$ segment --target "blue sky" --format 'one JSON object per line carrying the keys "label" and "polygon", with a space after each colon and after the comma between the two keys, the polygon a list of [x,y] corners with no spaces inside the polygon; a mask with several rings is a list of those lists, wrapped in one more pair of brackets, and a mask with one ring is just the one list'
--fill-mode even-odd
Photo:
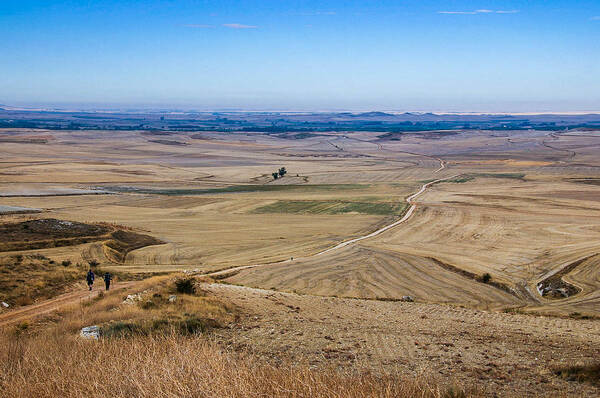
{"label": "blue sky", "polygon": [[140,1],[92,0],[66,1],[1,0],[0,5],[0,104],[89,108],[154,107],[207,110],[222,109],[273,110],[351,110],[531,112],[538,111],[600,111],[600,1],[493,1],[417,1],[318,1],[270,0],[230,1],[152,0]]}

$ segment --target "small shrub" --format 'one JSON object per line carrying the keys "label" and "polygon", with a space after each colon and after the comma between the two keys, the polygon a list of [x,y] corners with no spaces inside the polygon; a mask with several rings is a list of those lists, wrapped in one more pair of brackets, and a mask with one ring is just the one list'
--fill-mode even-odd
{"label": "small shrub", "polygon": [[600,362],[586,365],[580,365],[561,368],[555,370],[555,374],[560,377],[568,381],[586,382],[600,387]]}
{"label": "small shrub", "polygon": [[136,323],[119,321],[119,322],[110,323],[106,325],[101,328],[101,335],[108,338],[115,337],[128,337],[137,334],[141,334],[141,329]]}
{"label": "small shrub", "polygon": [[25,332],[29,329],[29,324],[27,321],[23,321],[16,325],[15,329],[15,333],[18,335]]}
{"label": "small shrub", "polygon": [[204,319],[186,314],[185,319],[176,320],[161,318],[157,318],[150,320],[144,320],[136,322],[126,321],[111,322],[101,327],[101,335],[106,338],[124,338],[138,336],[158,335],[163,334],[167,335],[173,333],[184,335],[190,335],[203,333],[212,328],[217,328],[222,326],[215,320],[211,319]]}
{"label": "small shrub", "polygon": [[201,333],[205,332],[208,326],[205,320],[199,319],[201,318],[190,318],[183,320],[179,322],[179,329],[180,333],[185,334],[194,334]]}
{"label": "small shrub", "polygon": [[467,396],[464,390],[458,387],[451,387],[441,396],[444,398],[467,398]]}
{"label": "small shrub", "polygon": [[73,263],[69,260],[64,260],[61,262],[62,266],[67,267],[71,265]]}
{"label": "small shrub", "polygon": [[151,326],[153,330],[164,330],[168,329],[170,323],[169,322],[167,319],[154,319],[153,321],[152,319],[152,324]]}
{"label": "small shrub", "polygon": [[99,262],[96,260],[89,260],[88,263],[90,267],[95,267],[99,265]]}
{"label": "small shrub", "polygon": [[489,283],[492,277],[491,276],[489,273],[485,273],[483,274],[481,279],[483,283]]}
{"label": "small shrub", "polygon": [[182,278],[175,280],[176,291],[179,293],[184,294],[194,294],[196,291],[195,283],[195,279],[193,278]]}
{"label": "small shrub", "polygon": [[583,314],[579,312],[573,312],[569,314],[569,317],[575,319],[587,320],[600,319],[599,317],[587,314]]}
{"label": "small shrub", "polygon": [[150,300],[147,300],[140,303],[140,307],[143,309],[149,309],[156,308],[157,306],[157,305],[154,301]]}

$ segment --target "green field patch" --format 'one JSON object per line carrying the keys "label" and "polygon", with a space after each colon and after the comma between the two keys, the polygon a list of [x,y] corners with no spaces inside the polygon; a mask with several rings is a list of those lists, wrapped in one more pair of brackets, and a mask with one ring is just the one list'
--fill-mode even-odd
{"label": "green field patch", "polygon": [[516,179],[524,179],[525,175],[524,173],[477,173],[473,174],[475,177],[492,178]]}
{"label": "green field patch", "polygon": [[526,174],[520,173],[470,173],[468,174],[464,174],[457,177],[453,179],[447,180],[444,182],[457,183],[463,183],[471,181],[477,178],[495,178],[510,179],[514,179],[523,180]]}
{"label": "green field patch", "polygon": [[460,176],[453,179],[448,180],[445,182],[454,183],[465,183],[473,180],[476,178],[473,176]]}
{"label": "green field patch", "polygon": [[569,179],[570,182],[581,183],[591,185],[600,185],[600,179],[598,178],[576,178],[572,179]]}
{"label": "green field patch", "polygon": [[369,187],[369,185],[359,184],[294,184],[292,185],[238,185],[221,188],[201,189],[175,189],[160,189],[125,186],[110,186],[102,187],[104,191],[119,193],[133,193],[144,194],[167,195],[175,196],[182,195],[199,195],[208,194],[231,193],[268,192],[297,191],[330,191],[341,190],[364,189]]}
{"label": "green field patch", "polygon": [[279,201],[257,208],[252,212],[261,214],[268,213],[308,214],[345,214],[349,213],[375,215],[400,215],[403,211],[406,205],[405,203],[375,202],[330,201],[298,200],[279,200]]}

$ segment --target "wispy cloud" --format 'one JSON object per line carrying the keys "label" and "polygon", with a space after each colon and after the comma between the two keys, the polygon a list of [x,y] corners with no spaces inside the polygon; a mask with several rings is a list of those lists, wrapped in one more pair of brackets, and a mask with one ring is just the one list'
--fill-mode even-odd
{"label": "wispy cloud", "polygon": [[600,21],[600,16],[593,16],[595,17],[591,17],[590,20],[595,21]]}
{"label": "wispy cloud", "polygon": [[477,12],[473,11],[438,11],[439,14],[457,14],[461,15],[472,14],[477,14]]}
{"label": "wispy cloud", "polygon": [[467,11],[438,11],[439,14],[445,14],[466,15],[489,14],[515,14],[519,12],[519,10],[497,10],[481,9],[477,9],[479,10]]}
{"label": "wispy cloud", "polygon": [[226,24],[223,24],[222,26],[233,29],[255,29],[259,27],[253,25],[249,25],[234,23],[230,23]]}
{"label": "wispy cloud", "polygon": [[298,13],[295,15],[304,16],[327,16],[336,15],[336,12],[334,11],[314,11],[312,12],[304,12]]}
{"label": "wispy cloud", "polygon": [[215,27],[214,25],[198,24],[187,24],[182,26],[188,28],[205,29],[209,28],[213,28]]}

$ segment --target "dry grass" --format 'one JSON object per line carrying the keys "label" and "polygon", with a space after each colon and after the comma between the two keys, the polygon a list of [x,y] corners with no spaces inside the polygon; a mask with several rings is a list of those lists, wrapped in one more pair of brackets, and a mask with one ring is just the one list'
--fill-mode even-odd
{"label": "dry grass", "polygon": [[[124,300],[129,292],[121,290],[115,290],[104,293],[94,299],[64,309],[58,313],[55,328],[61,333],[71,334],[76,333],[83,327],[93,325],[100,325],[107,334],[130,335],[144,335],[167,331],[177,328],[183,328],[190,325],[190,332],[207,330],[211,327],[219,327],[223,324],[236,319],[235,309],[226,303],[211,296],[206,295],[200,288],[192,294],[182,294],[177,292],[173,276],[158,276],[141,281],[136,287],[135,291],[139,292],[140,298],[129,304],[125,304]],[[172,303],[168,302],[169,295],[177,295],[177,300]]]}
{"label": "dry grass", "polygon": [[[98,298],[63,311],[52,327],[47,324],[20,327],[0,335],[0,396],[15,397],[287,397],[418,397],[431,398],[477,396],[457,387],[441,387],[434,382],[399,376],[348,371],[344,373],[331,369],[312,369],[304,363],[286,364],[279,366],[270,365],[245,352],[227,352],[212,342],[206,329],[184,330],[179,327],[182,319],[213,320],[213,328],[235,319],[235,307],[203,292],[201,283],[207,278],[193,278],[190,294],[178,292],[176,282],[186,279],[163,276],[149,279],[138,283],[136,290],[146,291],[138,304],[127,305],[122,303],[124,291],[112,291]],[[80,328],[92,324],[102,324],[105,331],[118,324],[137,325],[134,333],[112,333],[97,341],[84,340],[76,336]],[[158,328],[153,331],[140,329],[157,319],[165,320],[172,328]],[[176,292],[178,300],[174,303],[165,302],[162,296]]]}
{"label": "dry grass", "polygon": [[188,338],[176,335],[149,336],[132,339],[115,339],[95,341],[85,341],[75,337],[57,334],[19,339],[5,335],[0,341],[0,395],[13,398],[28,397],[169,397],[320,397],[336,398],[415,397],[431,398],[476,396],[456,388],[448,390],[426,382],[392,376],[378,376],[371,374],[341,374],[331,370],[311,370],[304,366],[290,366],[274,367],[257,363],[253,357],[224,352],[201,337]]}
{"label": "dry grass", "polygon": [[0,258],[0,300],[15,306],[28,305],[39,299],[46,299],[62,293],[76,280],[83,280],[86,270],[79,264],[63,263],[41,255],[15,255]]}

